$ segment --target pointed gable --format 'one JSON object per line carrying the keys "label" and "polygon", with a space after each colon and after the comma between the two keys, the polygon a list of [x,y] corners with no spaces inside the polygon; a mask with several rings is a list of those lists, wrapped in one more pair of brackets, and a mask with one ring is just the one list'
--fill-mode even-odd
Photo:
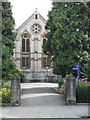
{"label": "pointed gable", "polygon": [[30,21],[34,20],[32,19],[36,20],[40,19],[43,23],[46,23],[46,21],[40,14],[37,10],[37,8],[34,13],[21,25],[17,30],[18,31],[19,31],[25,27],[29,22],[30,24]]}

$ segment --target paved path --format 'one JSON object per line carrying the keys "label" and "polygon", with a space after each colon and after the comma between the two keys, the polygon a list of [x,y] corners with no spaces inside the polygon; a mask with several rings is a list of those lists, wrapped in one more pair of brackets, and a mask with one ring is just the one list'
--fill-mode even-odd
{"label": "paved path", "polygon": [[[31,106],[29,107],[33,106],[31,107],[36,106],[37,108],[37,106],[41,107],[39,106],[57,106],[64,105],[65,103],[64,97],[62,95],[58,94],[58,93],[54,88],[59,86],[57,84],[45,83],[41,84],[43,83],[32,83],[32,84],[25,84],[21,86],[24,88],[22,92],[23,93],[22,98],[22,102],[23,106]],[[28,89],[27,86],[27,85],[28,85]]]}
{"label": "paved path", "polygon": [[55,89],[58,85],[53,83],[26,83],[22,84],[22,86],[23,90],[22,91],[22,102],[23,106],[19,107],[3,107],[2,112],[2,117],[5,118],[81,118],[81,116],[87,116],[88,114],[88,106],[86,105],[79,105],[67,106],[65,105],[65,101],[63,96],[59,94],[58,93]]}

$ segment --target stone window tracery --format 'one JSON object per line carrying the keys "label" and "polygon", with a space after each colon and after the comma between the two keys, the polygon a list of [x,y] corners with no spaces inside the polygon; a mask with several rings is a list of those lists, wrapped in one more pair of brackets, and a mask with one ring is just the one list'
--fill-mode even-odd
{"label": "stone window tracery", "polygon": [[34,24],[32,27],[32,29],[33,33],[37,33],[36,34],[40,32],[41,28],[42,27],[38,24]]}
{"label": "stone window tracery", "polygon": [[23,32],[22,39],[22,46],[21,50],[22,48],[21,52],[22,50],[21,55],[21,68],[29,68],[30,66],[30,41],[29,36],[27,32],[25,32],[24,34]]}
{"label": "stone window tracery", "polygon": [[26,33],[23,35],[22,42],[22,52],[29,52],[29,38],[27,34]]}

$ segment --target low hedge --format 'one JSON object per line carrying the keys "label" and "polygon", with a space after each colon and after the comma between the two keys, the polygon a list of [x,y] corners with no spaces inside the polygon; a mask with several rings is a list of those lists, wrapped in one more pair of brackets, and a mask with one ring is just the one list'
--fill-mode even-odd
{"label": "low hedge", "polygon": [[90,92],[90,84],[88,84],[83,81],[81,81],[79,85],[77,83],[76,86],[76,99],[77,103],[90,103],[90,94],[89,96]]}

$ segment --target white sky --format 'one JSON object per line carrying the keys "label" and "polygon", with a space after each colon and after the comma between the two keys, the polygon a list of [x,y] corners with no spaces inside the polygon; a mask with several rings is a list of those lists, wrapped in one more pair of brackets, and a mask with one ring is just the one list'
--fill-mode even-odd
{"label": "white sky", "polygon": [[37,7],[37,11],[47,20],[48,19],[47,15],[49,10],[50,11],[52,7],[52,3],[51,5],[52,1],[50,0],[8,0],[11,2],[12,8],[13,16],[15,20],[16,26],[15,28],[17,28],[31,16],[34,12]]}

